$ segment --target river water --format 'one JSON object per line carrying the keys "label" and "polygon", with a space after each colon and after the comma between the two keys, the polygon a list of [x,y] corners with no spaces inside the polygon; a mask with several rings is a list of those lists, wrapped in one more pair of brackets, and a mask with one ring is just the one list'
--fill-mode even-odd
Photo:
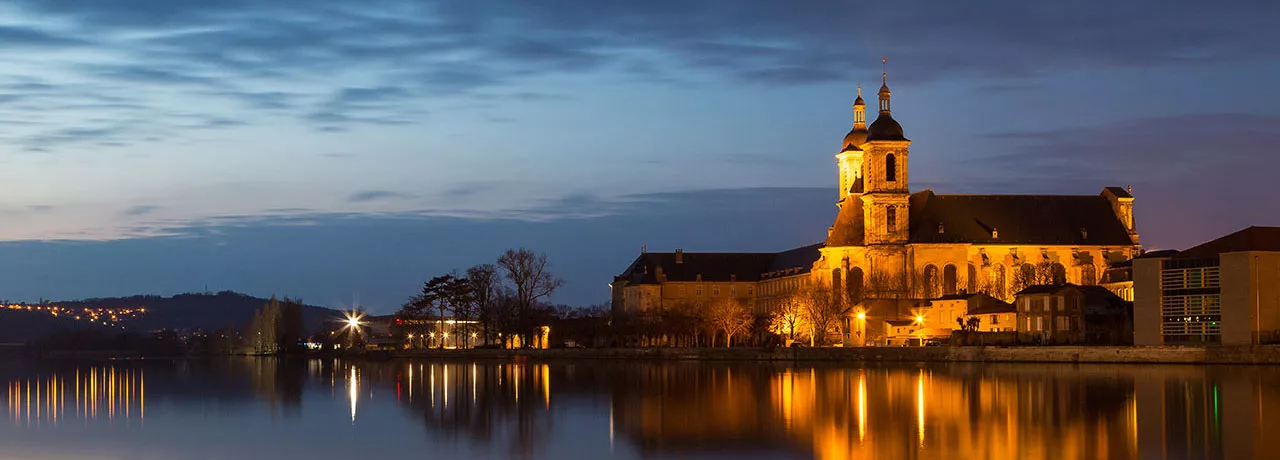
{"label": "river water", "polygon": [[297,459],[671,458],[990,459],[1278,459],[1280,449],[1280,367],[1256,367],[1006,364],[858,365],[696,362],[622,363],[604,361],[500,362],[362,362],[236,358],[207,361],[0,361],[0,380],[6,386],[6,420],[0,424],[0,459],[74,460]]}

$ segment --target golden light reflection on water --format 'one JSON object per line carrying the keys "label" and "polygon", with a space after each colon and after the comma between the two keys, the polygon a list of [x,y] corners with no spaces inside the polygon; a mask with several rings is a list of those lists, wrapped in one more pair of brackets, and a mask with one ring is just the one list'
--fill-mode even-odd
{"label": "golden light reflection on water", "polygon": [[357,411],[357,405],[360,391],[358,374],[355,366],[351,366],[348,381],[348,396],[350,403],[350,412],[351,422],[355,423]]}
{"label": "golden light reflection on water", "polygon": [[[124,369],[118,372],[114,367],[92,367],[72,371],[69,377],[53,374],[32,379],[12,380],[7,384],[7,411],[13,424],[29,426],[58,425],[70,419],[90,420],[102,418],[109,420],[145,420],[145,372],[137,369]],[[71,405],[69,414],[67,404],[69,398]]]}

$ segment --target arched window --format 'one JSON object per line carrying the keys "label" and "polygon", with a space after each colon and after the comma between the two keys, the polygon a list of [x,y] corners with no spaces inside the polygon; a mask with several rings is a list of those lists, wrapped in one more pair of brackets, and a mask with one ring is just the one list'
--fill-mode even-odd
{"label": "arched window", "polygon": [[839,305],[841,300],[841,286],[843,285],[841,273],[841,269],[832,269],[832,299],[835,304]]}
{"label": "arched window", "polygon": [[1015,288],[1019,291],[1026,288],[1041,283],[1037,279],[1035,266],[1031,263],[1023,262],[1025,263],[1020,264],[1018,274],[1015,280]]}
{"label": "arched window", "polygon": [[922,288],[921,292],[924,299],[932,299],[938,297],[938,289],[939,277],[937,266],[930,264],[924,268],[922,279],[921,278]]}
{"label": "arched window", "polygon": [[970,263],[968,265],[966,283],[966,293],[973,293],[977,292],[977,270],[974,264]]}
{"label": "arched window", "polygon": [[895,231],[896,223],[896,208],[892,206],[888,206],[886,209],[886,232],[891,233]]}
{"label": "arched window", "polygon": [[1066,271],[1064,266],[1060,263],[1055,262],[1052,266],[1052,280],[1053,284],[1066,284]]}
{"label": "arched window", "polygon": [[944,268],[943,273],[943,294],[945,295],[956,294],[957,290],[957,269],[955,265],[951,264],[947,264]]}
{"label": "arched window", "polygon": [[885,182],[896,182],[896,160],[895,155],[891,154],[887,154],[885,158]]}
{"label": "arched window", "polygon": [[846,281],[846,293],[850,303],[857,303],[862,301],[863,279],[863,272],[861,268],[857,267],[853,267],[849,271]]}
{"label": "arched window", "polygon": [[1096,269],[1094,265],[1090,264],[1081,266],[1081,284],[1087,286],[1096,285]]}

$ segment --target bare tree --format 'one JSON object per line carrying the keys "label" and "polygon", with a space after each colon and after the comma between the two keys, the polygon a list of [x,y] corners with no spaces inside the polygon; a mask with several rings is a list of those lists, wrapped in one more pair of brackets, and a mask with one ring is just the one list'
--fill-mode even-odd
{"label": "bare tree", "polygon": [[904,285],[905,277],[889,273],[881,272],[873,272],[864,280],[863,297],[870,299],[892,299],[900,298],[904,292]]}
{"label": "bare tree", "polygon": [[808,327],[805,318],[807,313],[804,307],[804,302],[798,299],[794,294],[783,299],[776,309],[772,313],[771,332],[786,336],[789,340],[794,341],[798,329]]}
{"label": "bare tree", "polygon": [[1030,286],[1053,284],[1053,277],[1052,264],[1048,262],[1033,263],[1029,262],[1025,262],[1014,267],[1013,273],[1011,279],[1011,292],[1017,292]]}
{"label": "bare tree", "polygon": [[828,334],[839,324],[840,319],[846,316],[852,310],[852,306],[839,302],[834,301],[830,292],[819,287],[810,287],[796,291],[795,300],[800,306],[803,311],[804,320],[809,325],[811,346],[825,345]]}
{"label": "bare tree", "polygon": [[474,311],[482,326],[482,342],[490,342],[493,338],[494,331],[491,325],[497,320],[496,303],[499,288],[498,284],[499,280],[496,267],[491,264],[480,264],[467,269],[466,276],[469,283],[474,303]]}
{"label": "bare tree", "polygon": [[[731,347],[731,340],[732,336],[745,332],[755,319],[746,305],[733,298],[725,298],[713,301],[705,311],[707,323],[716,330],[724,333],[726,340],[726,347]],[[714,336],[711,344],[714,346]]]}
{"label": "bare tree", "polygon": [[512,284],[519,316],[518,325],[522,346],[527,346],[534,327],[531,316],[531,309],[538,300],[550,295],[563,284],[563,280],[550,273],[548,260],[546,254],[535,254],[527,249],[521,248],[516,250],[508,250],[496,261],[507,280]]}

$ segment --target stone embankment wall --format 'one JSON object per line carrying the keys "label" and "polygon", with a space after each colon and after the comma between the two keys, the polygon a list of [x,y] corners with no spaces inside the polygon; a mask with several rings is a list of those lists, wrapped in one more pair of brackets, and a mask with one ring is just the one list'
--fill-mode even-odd
{"label": "stone embankment wall", "polygon": [[1024,347],[944,347],[789,348],[770,351],[754,348],[649,348],[637,349],[627,348],[524,350],[424,350],[392,352],[391,356],[397,358],[510,360],[517,359],[549,360],[564,359],[642,360],[778,361],[907,362],[953,362],[1106,363],[1221,364],[1280,364],[1280,346],[1150,347],[1088,347],[1066,346]]}

